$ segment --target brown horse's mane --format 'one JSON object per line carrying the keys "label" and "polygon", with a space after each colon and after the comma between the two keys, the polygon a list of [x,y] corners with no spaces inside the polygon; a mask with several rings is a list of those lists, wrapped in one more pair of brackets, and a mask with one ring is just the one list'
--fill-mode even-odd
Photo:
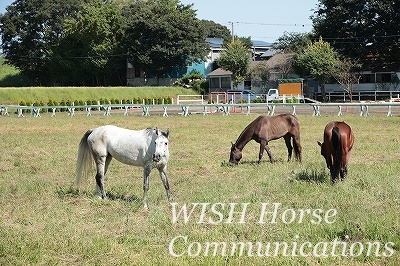
{"label": "brown horse's mane", "polygon": [[241,133],[237,139],[234,145],[234,146],[240,150],[242,150],[247,143],[252,139],[252,137],[254,130],[249,135],[250,131],[250,128],[254,128],[254,126],[258,121],[258,120],[262,118],[262,116],[260,116],[248,125]]}

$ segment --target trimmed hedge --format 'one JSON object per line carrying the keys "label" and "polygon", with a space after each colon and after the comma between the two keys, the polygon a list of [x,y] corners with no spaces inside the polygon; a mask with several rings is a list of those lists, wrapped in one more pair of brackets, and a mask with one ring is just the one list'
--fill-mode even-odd
{"label": "trimmed hedge", "polygon": [[[88,100],[85,102],[81,100],[73,100],[75,101],[67,100],[63,100],[59,102],[53,100],[49,100],[46,104],[42,101],[32,102],[26,101],[22,101],[18,104],[21,106],[31,106],[46,107],[50,108],[53,106],[78,106],[93,105],[118,104],[144,104],[148,105],[157,104],[172,104],[172,97],[166,97],[164,98],[158,98],[154,99],[148,98],[141,99],[143,98],[123,99],[124,100],[114,99],[108,99],[102,98],[98,100]],[[61,113],[62,112],[67,110],[67,108],[60,108]],[[76,110],[83,110],[86,108],[79,108]],[[29,110],[23,110],[24,113],[29,112]]]}

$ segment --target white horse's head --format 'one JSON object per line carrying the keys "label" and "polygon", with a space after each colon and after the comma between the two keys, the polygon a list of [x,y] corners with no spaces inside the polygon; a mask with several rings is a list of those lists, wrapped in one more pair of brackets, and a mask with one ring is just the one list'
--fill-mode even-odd
{"label": "white horse's head", "polygon": [[169,148],[168,150],[169,142],[169,130],[166,131],[168,132],[164,132],[156,128],[155,131],[156,135],[155,144],[155,151],[152,157],[153,161],[156,165],[166,165],[168,161],[169,157]]}

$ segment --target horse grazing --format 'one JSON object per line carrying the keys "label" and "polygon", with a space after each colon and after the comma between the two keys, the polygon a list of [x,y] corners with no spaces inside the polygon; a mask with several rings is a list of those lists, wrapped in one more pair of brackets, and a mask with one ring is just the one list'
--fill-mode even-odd
{"label": "horse grazing", "polygon": [[[268,143],[270,141],[283,137],[287,146],[288,154],[288,161],[291,161],[292,151],[294,147],[296,159],[301,162],[300,128],[300,124],[296,117],[290,114],[282,114],[272,117],[260,116],[248,125],[239,136],[235,144],[232,143],[229,162],[231,166],[238,164],[242,157],[242,151],[245,146],[250,140],[254,140],[258,143],[260,143],[259,156],[258,163],[260,163],[263,155],[264,150],[266,150],[268,154],[271,163],[274,162]],[[291,143],[291,138],[293,140],[293,148]]]}
{"label": "horse grazing", "polygon": [[142,166],[144,169],[144,184],[143,205],[147,210],[147,193],[149,186],[149,179],[150,173],[153,168],[157,168],[167,193],[168,200],[172,203],[172,195],[170,191],[167,176],[167,165],[169,158],[169,152],[168,148],[169,140],[169,131],[163,132],[156,128],[149,128],[141,130],[130,130],[110,125],[106,125],[93,129],[88,130],[82,138],[79,145],[76,169],[76,184],[78,189],[82,176],[87,176],[92,164],[92,158],[94,158],[97,172],[95,176],[98,194],[103,200],[106,196],[104,185],[104,175],[106,174],[109,164],[113,157],[117,160],[125,164],[136,166]]}
{"label": "horse grazing", "polygon": [[354,143],[354,135],[352,131],[350,126],[344,122],[334,121],[327,124],[325,128],[323,137],[324,141],[322,144],[318,140],[318,144],[321,148],[321,154],[325,159],[327,166],[330,170],[331,177],[332,183],[336,182],[336,181],[340,174],[341,181],[343,180],[347,174],[347,169],[350,153]]}

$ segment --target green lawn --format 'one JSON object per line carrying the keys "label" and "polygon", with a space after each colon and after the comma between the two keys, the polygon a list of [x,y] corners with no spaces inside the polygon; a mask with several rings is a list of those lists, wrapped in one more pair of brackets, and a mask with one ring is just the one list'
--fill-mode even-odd
{"label": "green lawn", "polygon": [[[349,115],[342,117],[354,130],[355,144],[351,154],[348,178],[333,186],[316,141],[322,141],[323,128],[328,121],[337,120],[336,116],[317,117],[300,115],[303,162],[286,162],[286,148],[282,139],[270,142],[271,151],[279,161],[271,165],[266,155],[260,166],[254,163],[258,156],[258,145],[251,141],[244,149],[242,163],[235,167],[227,167],[230,145],[257,115],[234,114],[230,116],[214,115],[171,116],[167,117],[116,114],[110,117],[98,116],[87,117],[79,113],[73,117],[63,116],[34,118],[0,117],[1,132],[0,186],[2,190],[0,194],[0,265],[400,265],[400,163],[400,138],[398,133],[400,117],[373,116],[363,117]],[[140,200],[143,192],[142,170],[112,160],[105,181],[105,187],[110,199],[100,201],[95,194],[94,169],[89,180],[83,180],[79,195],[73,186],[78,143],[86,130],[106,123],[133,129],[139,129],[152,126],[171,130],[170,147],[169,180],[174,199],[179,208],[186,204],[189,208],[195,203],[204,203],[196,208],[185,223],[183,216],[174,217],[157,171],[152,172],[148,197],[149,210],[143,210]],[[275,205],[279,207],[275,221],[269,213],[261,217],[263,208],[270,213]],[[232,245],[241,243],[245,246],[241,254],[238,245],[236,251],[231,257]],[[300,213],[311,210],[311,215],[305,215],[300,222]],[[240,213],[245,203],[247,207],[243,220]],[[275,256],[276,243],[281,243]],[[270,253],[265,253],[270,242]]]}

